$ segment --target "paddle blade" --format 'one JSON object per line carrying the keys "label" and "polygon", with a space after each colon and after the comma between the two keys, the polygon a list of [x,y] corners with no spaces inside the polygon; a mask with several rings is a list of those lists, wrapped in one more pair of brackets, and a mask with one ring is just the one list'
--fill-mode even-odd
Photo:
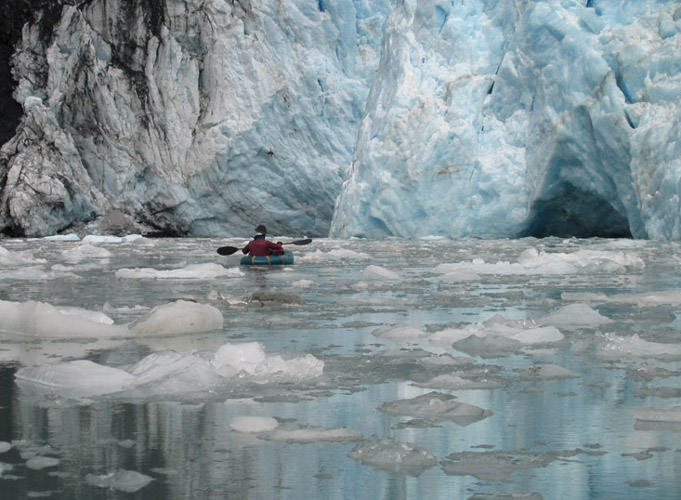
{"label": "paddle blade", "polygon": [[306,245],[312,242],[312,239],[302,239],[304,240],[300,240],[289,242],[284,243],[284,245],[290,244],[291,245]]}
{"label": "paddle blade", "polygon": [[238,251],[239,249],[240,248],[229,246],[222,246],[224,247],[219,247],[216,252],[220,255],[231,255]]}

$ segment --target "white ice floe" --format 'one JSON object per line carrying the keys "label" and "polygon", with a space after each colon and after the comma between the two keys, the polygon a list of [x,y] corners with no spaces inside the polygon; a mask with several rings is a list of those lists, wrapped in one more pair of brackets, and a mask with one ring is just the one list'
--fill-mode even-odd
{"label": "white ice floe", "polygon": [[60,462],[59,458],[38,455],[30,458],[25,464],[27,468],[34,470],[41,470],[46,468],[53,467],[57,466]]}
{"label": "white ice floe", "polygon": [[479,259],[475,259],[469,262],[445,263],[435,266],[434,273],[445,275],[453,273],[472,273],[482,275],[561,275],[587,273],[605,273],[622,272],[629,269],[640,269],[646,267],[643,261],[637,253],[614,251],[579,250],[573,253],[550,253],[531,248],[521,253],[517,262],[499,261],[492,263]]}
{"label": "white ice floe", "polygon": [[538,364],[519,371],[519,378],[531,380],[545,380],[558,379],[571,378],[575,376],[573,372],[563,367],[552,364]]}
{"label": "white ice floe", "polygon": [[333,428],[329,429],[317,426],[305,426],[292,422],[288,422],[278,426],[269,433],[259,436],[265,439],[275,441],[291,443],[312,443],[316,442],[339,443],[346,443],[359,441],[364,438],[363,434],[359,431],[347,428]]}
{"label": "white ice floe", "polygon": [[514,351],[524,346],[538,346],[549,345],[562,342],[565,337],[555,326],[542,326],[531,322],[508,320],[500,315],[496,315],[484,322],[468,325],[462,328],[448,328],[432,334],[428,338],[429,342],[436,346],[448,349],[454,348],[472,355],[497,355]]}
{"label": "white ice floe", "polygon": [[347,249],[337,248],[339,249],[333,249],[327,252],[324,252],[320,250],[316,250],[313,252],[303,254],[299,259],[303,262],[323,262],[348,260],[355,261],[368,260],[371,258],[368,254]]}
{"label": "white ice floe", "polygon": [[132,385],[136,388],[146,387],[150,393],[163,394],[172,394],[192,392],[211,388],[218,385],[225,380],[213,370],[208,360],[196,353],[180,353],[173,351],[162,351],[148,355],[130,368],[129,372],[134,378]]}
{"label": "white ice floe", "polygon": [[270,417],[248,416],[234,417],[230,420],[229,425],[232,429],[238,432],[255,434],[273,431],[280,423],[275,419]]}
{"label": "white ice floe", "polygon": [[5,453],[10,450],[12,449],[12,447],[11,443],[3,441],[0,441],[0,453]]}
{"label": "white ice floe", "polygon": [[279,379],[289,379],[294,380],[320,377],[323,373],[324,362],[316,358],[312,354],[290,356],[286,360],[281,354],[267,354],[260,343],[253,342],[240,344],[225,344],[218,349],[211,363],[216,372],[226,377],[245,376],[266,380],[273,377]]}
{"label": "white ice floe", "polygon": [[588,305],[583,303],[575,303],[563,307],[544,316],[537,321],[545,325],[552,325],[567,329],[590,328],[595,328],[613,321],[602,315]]}
{"label": "white ice floe", "polygon": [[111,394],[115,392],[138,395],[196,394],[224,386],[227,379],[261,384],[303,382],[316,379],[323,374],[324,362],[309,354],[291,354],[287,355],[266,353],[259,343],[243,344],[226,344],[217,349],[217,353],[203,352],[180,353],[173,351],[161,351],[150,354],[131,366],[115,368],[84,360],[62,362],[34,367],[25,367],[18,370],[15,376],[21,387],[41,393],[52,393],[74,398]]}
{"label": "white ice floe", "polygon": [[67,338],[89,336],[97,337],[125,335],[129,333],[127,327],[114,325],[112,319],[100,312],[71,307],[59,308],[47,303],[30,301],[26,302],[0,301],[0,330],[11,333],[47,337]]}
{"label": "white ice floe", "polygon": [[92,243],[120,243],[124,241],[124,238],[122,237],[110,235],[86,235],[82,240],[83,242]]}
{"label": "white ice floe", "polygon": [[222,329],[224,320],[221,312],[211,305],[182,300],[178,300],[154,308],[142,317],[129,324],[130,331],[139,335],[167,335],[185,333],[195,333]]}
{"label": "white ice floe", "polygon": [[448,374],[444,374],[435,377],[426,382],[412,384],[417,387],[425,387],[434,389],[457,390],[482,389],[494,389],[504,387],[503,385],[497,381],[489,380],[472,380],[461,377],[457,375]]}
{"label": "white ice floe", "polygon": [[612,333],[606,333],[596,337],[597,345],[596,354],[600,357],[606,359],[620,360],[624,358],[638,357],[647,358],[653,358],[665,360],[681,360],[681,344],[662,343],[646,341],[642,339],[636,334],[629,336],[624,336]]}
{"label": "white ice floe", "polygon": [[57,235],[53,235],[42,238],[43,240],[50,241],[79,241],[82,239],[75,233],[67,233],[69,234]]}
{"label": "white ice floe", "polygon": [[298,288],[307,288],[315,286],[319,286],[318,285],[315,281],[304,279],[300,279],[302,280],[295,281],[291,283],[291,286]]}
{"label": "white ice floe", "polygon": [[681,422],[681,405],[671,405],[673,406],[659,407],[649,407],[636,409],[634,412],[635,419],[643,421],[658,422]]}
{"label": "white ice floe", "polygon": [[386,326],[382,326],[372,331],[372,335],[381,338],[389,339],[395,341],[407,341],[415,342],[428,336],[428,333],[418,328],[406,325],[388,325]]}
{"label": "white ice floe", "polygon": [[396,416],[408,416],[433,421],[449,420],[463,426],[468,425],[492,415],[491,411],[472,405],[458,401],[456,397],[449,394],[431,392],[414,398],[385,403],[377,408],[378,410]]}
{"label": "white ice floe", "polygon": [[90,259],[107,259],[111,257],[111,252],[105,248],[87,243],[84,243],[73,248],[62,251],[61,255],[65,259],[71,262],[75,262]]}
{"label": "white ice floe", "polygon": [[348,456],[359,463],[392,473],[392,474],[417,476],[426,470],[436,465],[438,461],[434,455],[426,450],[412,443],[398,441],[390,438],[384,438],[380,439],[376,436],[372,436],[359,444],[349,452]]}
{"label": "white ice floe", "polygon": [[205,263],[201,264],[192,264],[178,269],[160,270],[152,268],[123,268],[116,271],[116,277],[126,279],[214,279],[222,277],[236,277],[245,275],[239,268],[226,268],[221,265],[214,263]]}
{"label": "white ice floe", "polygon": [[361,272],[365,280],[370,281],[396,281],[400,279],[400,276],[395,272],[385,268],[381,266],[373,265],[369,265]]}
{"label": "white ice floe", "polygon": [[32,252],[28,251],[23,251],[17,252],[8,250],[1,246],[0,247],[0,267],[7,267],[28,266],[47,263],[45,259],[39,259],[34,257]]}
{"label": "white ice floe", "polygon": [[87,474],[86,481],[89,485],[122,491],[128,493],[133,493],[147,486],[154,479],[148,476],[135,471],[125,470],[121,469],[113,473],[100,475],[91,474]]}
{"label": "white ice floe", "polygon": [[85,397],[117,392],[131,387],[135,380],[134,376],[120,369],[101,365],[88,360],[77,360],[34,367],[25,367],[18,370],[14,376],[20,384],[31,386],[47,392],[53,392],[70,396]]}

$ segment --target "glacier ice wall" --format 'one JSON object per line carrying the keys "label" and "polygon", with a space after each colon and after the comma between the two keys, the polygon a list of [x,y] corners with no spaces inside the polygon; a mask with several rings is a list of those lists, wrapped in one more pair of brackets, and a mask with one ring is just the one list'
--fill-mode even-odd
{"label": "glacier ice wall", "polygon": [[265,222],[272,233],[368,237],[429,235],[494,237],[541,236],[624,236],[681,239],[680,175],[681,11],[677,2],[658,0],[375,0],[84,0],[36,1],[44,16],[26,25],[12,59],[16,100],[23,107],[21,125],[0,152],[0,234],[39,236],[54,233],[82,223],[107,220],[107,215],[121,213],[143,230],[194,236],[249,234],[255,224]]}
{"label": "glacier ice wall", "polygon": [[45,235],[64,229],[74,222],[89,222],[113,210],[127,214],[146,227],[168,234],[208,235],[250,233],[255,224],[265,221],[273,234],[302,231],[314,236],[327,234],[337,194],[348,167],[382,37],[382,26],[391,9],[390,0],[371,1],[371,11],[364,0],[305,1],[223,0],[87,0],[75,6],[66,5],[46,35],[45,22],[28,23],[13,58],[14,75],[18,82],[14,95],[25,111],[15,138],[4,145],[0,161],[0,221],[6,234]]}
{"label": "glacier ice wall", "polygon": [[679,93],[681,89],[681,9],[676,1],[575,0],[450,2],[405,0],[399,4],[387,22],[381,65],[368,100],[348,178],[337,203],[331,234],[337,236],[410,236],[429,235],[494,237],[537,236],[625,236],[679,239],[681,232],[679,212]]}

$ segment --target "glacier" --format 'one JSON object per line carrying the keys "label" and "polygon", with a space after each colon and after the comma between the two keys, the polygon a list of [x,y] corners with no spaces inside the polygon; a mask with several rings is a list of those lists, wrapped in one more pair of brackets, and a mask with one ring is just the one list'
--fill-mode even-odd
{"label": "glacier", "polygon": [[165,0],[149,3],[138,0],[59,1],[46,7],[38,1],[14,45],[10,65],[14,80],[13,99],[21,105],[21,121],[0,150],[0,233],[11,236],[44,236],[67,231],[205,236],[243,235],[263,221],[273,233],[341,237],[431,236],[496,238],[531,236],[624,237],[681,240],[680,181],[681,8],[677,2],[658,0],[534,0],[498,1],[392,0]]}

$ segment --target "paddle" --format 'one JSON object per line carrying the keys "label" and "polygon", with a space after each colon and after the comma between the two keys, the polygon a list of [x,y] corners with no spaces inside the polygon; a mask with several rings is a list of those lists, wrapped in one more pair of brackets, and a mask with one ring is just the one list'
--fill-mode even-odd
{"label": "paddle", "polygon": [[[217,249],[217,253],[221,255],[229,255],[233,254],[241,249],[237,247],[228,246],[224,246]],[[306,245],[312,242],[312,239],[304,239],[300,240],[288,242],[284,242],[283,245]]]}

